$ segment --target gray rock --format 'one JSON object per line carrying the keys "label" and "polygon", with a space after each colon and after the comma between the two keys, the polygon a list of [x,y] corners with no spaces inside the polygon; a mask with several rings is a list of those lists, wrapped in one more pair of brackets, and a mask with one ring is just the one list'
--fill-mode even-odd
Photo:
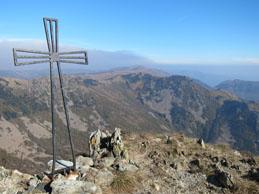
{"label": "gray rock", "polygon": [[234,183],[232,176],[225,172],[221,170],[217,169],[218,170],[215,170],[213,175],[209,175],[207,179],[209,183],[214,184],[216,186],[230,189],[234,189],[235,186]]}
{"label": "gray rock", "polygon": [[141,143],[141,148],[146,148],[150,145],[150,141],[145,141]]}
{"label": "gray rock", "polygon": [[110,171],[106,169],[98,170],[94,168],[89,168],[89,171],[86,173],[84,175],[83,173],[81,178],[78,178],[82,181],[84,181],[93,182],[99,185],[110,185],[112,183],[114,176]]}
{"label": "gray rock", "polygon": [[223,158],[220,162],[222,166],[227,167],[229,167],[229,163],[226,158]]}
{"label": "gray rock", "polygon": [[52,182],[50,186],[51,186],[52,190],[52,194],[62,194],[67,193],[65,194],[85,193],[98,194],[102,193],[100,187],[97,185],[91,182],[83,181],[69,180],[57,179]]}
{"label": "gray rock", "polygon": [[248,164],[252,166],[257,164],[256,163],[256,162],[254,158],[249,158],[247,161]]}
{"label": "gray rock", "polygon": [[249,179],[250,180],[254,181],[259,182],[259,168],[256,169],[252,167],[249,171],[247,175],[243,176]]}
{"label": "gray rock", "polygon": [[127,149],[124,147],[123,146],[121,153],[121,158],[127,160],[129,159],[129,157]]}
{"label": "gray rock", "polygon": [[87,173],[89,171],[89,167],[80,167],[80,173],[83,174]]}
{"label": "gray rock", "polygon": [[112,132],[111,140],[111,144],[116,143],[117,144],[121,144],[122,143],[121,136],[121,129],[116,127],[113,133]]}
{"label": "gray rock", "polygon": [[178,168],[178,164],[174,162],[170,164],[170,168],[171,166],[172,168],[177,170]]}
{"label": "gray rock", "polygon": [[157,190],[155,191],[160,191],[160,186],[156,183],[153,184],[155,189]]}
{"label": "gray rock", "polygon": [[163,140],[160,138],[155,138],[153,141],[156,143],[159,143]]}
{"label": "gray rock", "polygon": [[112,155],[112,154],[107,148],[110,146],[103,147],[103,144],[101,147],[103,148],[101,149],[97,152],[95,152],[95,155],[98,156],[94,158],[99,159],[106,157],[111,157]]}
{"label": "gray rock", "polygon": [[109,167],[114,163],[115,159],[114,157],[106,157],[97,162],[100,164],[103,164],[105,168],[106,167]]}
{"label": "gray rock", "polygon": [[172,144],[173,143],[173,139],[172,136],[166,136],[166,143],[168,144]]}
{"label": "gray rock", "polygon": [[102,133],[99,128],[98,130],[92,133],[91,134],[89,140],[89,146],[90,152],[90,156],[94,157],[98,157],[96,155],[100,149],[101,141]]}
{"label": "gray rock", "polygon": [[15,194],[20,192],[21,193],[25,190],[27,189],[27,185],[23,185],[19,183],[28,182],[30,182],[28,181],[34,177],[31,175],[22,173],[17,170],[13,170],[5,169],[4,167],[0,167],[0,193],[7,194]]}
{"label": "gray rock", "polygon": [[235,150],[233,153],[237,156],[241,157],[241,155],[239,151]]}
{"label": "gray rock", "polygon": [[232,165],[231,168],[238,170],[239,170],[239,166],[237,165]]}
{"label": "gray rock", "polygon": [[94,163],[92,158],[88,157],[78,156],[76,159],[77,165],[78,167],[83,166],[93,166]]}
{"label": "gray rock", "polygon": [[35,187],[33,188],[37,187],[37,186],[39,182],[39,180],[35,177],[36,178],[32,178],[29,182],[29,186],[31,187]]}
{"label": "gray rock", "polygon": [[[64,160],[56,160],[56,165],[55,163],[56,170],[59,169],[65,168],[71,166],[73,166],[73,162]],[[51,169],[52,168],[53,160],[50,160],[48,163],[48,167]]]}
{"label": "gray rock", "polygon": [[201,145],[202,148],[205,148],[206,147],[204,142],[203,139],[200,139],[196,142]]}
{"label": "gray rock", "polygon": [[47,192],[46,188],[47,189],[48,182],[42,182],[41,184],[40,182],[34,190],[35,192],[35,190],[39,193],[47,193]]}
{"label": "gray rock", "polygon": [[110,141],[110,144],[112,148],[112,150],[114,157],[118,158],[127,159],[128,159],[128,153],[126,149],[124,148],[124,144],[122,143],[121,134],[121,129],[119,128],[115,128],[115,130],[112,134]]}
{"label": "gray rock", "polygon": [[99,185],[110,185],[113,181],[114,176],[110,171],[106,170],[104,171],[98,171],[98,172],[95,178],[95,183]]}
{"label": "gray rock", "polygon": [[126,171],[124,170],[128,171],[135,172],[139,169],[136,165],[128,163],[120,163],[117,165],[117,169],[120,171]]}
{"label": "gray rock", "polygon": [[122,155],[121,154],[122,149],[121,144],[114,143],[112,146],[114,148],[112,150],[114,157],[118,158]]}
{"label": "gray rock", "polygon": [[200,162],[199,159],[194,159],[196,160],[192,160],[190,163],[190,164],[198,166],[200,166]]}
{"label": "gray rock", "polygon": [[90,136],[89,144],[90,148],[90,154],[94,161],[97,161],[102,159],[102,158],[114,156],[115,158],[119,158],[128,160],[128,152],[124,146],[122,142],[121,135],[121,129],[116,127],[114,131],[111,136],[108,132],[107,134],[103,132],[102,133],[99,129],[95,132],[93,132]]}
{"label": "gray rock", "polygon": [[230,189],[234,187],[234,183],[232,179],[232,176],[226,173],[227,172],[220,171],[217,173],[218,179],[222,185],[222,186],[226,188],[230,188]]}
{"label": "gray rock", "polygon": [[213,157],[211,158],[212,162],[217,163],[219,160],[218,156]]}

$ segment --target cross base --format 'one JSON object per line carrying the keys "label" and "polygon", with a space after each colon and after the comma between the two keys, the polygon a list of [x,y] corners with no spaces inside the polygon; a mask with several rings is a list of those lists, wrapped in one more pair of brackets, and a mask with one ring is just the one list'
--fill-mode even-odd
{"label": "cross base", "polygon": [[45,172],[44,174],[46,174],[49,178],[53,180],[55,174],[61,174],[65,175],[65,176],[70,174],[71,170],[74,172],[76,172],[76,170],[74,166],[69,166],[71,167],[66,167],[61,169],[55,170],[50,173]]}

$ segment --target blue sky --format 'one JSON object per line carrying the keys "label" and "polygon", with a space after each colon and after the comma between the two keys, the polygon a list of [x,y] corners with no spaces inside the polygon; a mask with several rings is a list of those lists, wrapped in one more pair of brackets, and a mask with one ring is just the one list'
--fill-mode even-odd
{"label": "blue sky", "polygon": [[60,43],[74,46],[90,50],[99,50],[112,52],[127,51],[160,63],[177,64],[211,64],[215,65],[234,64],[252,64],[259,65],[259,0],[160,0],[100,0],[92,1],[88,0],[60,1],[37,1],[25,0],[23,1],[2,1],[0,11],[0,41],[8,41],[45,40],[42,18],[47,17],[59,18]]}

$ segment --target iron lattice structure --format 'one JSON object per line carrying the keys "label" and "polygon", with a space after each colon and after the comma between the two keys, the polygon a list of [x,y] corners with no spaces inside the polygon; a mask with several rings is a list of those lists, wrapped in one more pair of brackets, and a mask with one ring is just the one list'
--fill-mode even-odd
{"label": "iron lattice structure", "polygon": [[[58,22],[58,19],[48,18],[43,18],[44,25],[47,43],[48,48],[48,52],[42,51],[33,50],[21,49],[14,48],[13,50],[14,62],[15,66],[29,65],[33,64],[44,63],[49,63],[50,65],[51,102],[52,133],[53,156],[53,160],[51,176],[52,177],[57,173],[64,172],[68,170],[76,170],[76,160],[74,150],[74,146],[71,133],[69,114],[66,100],[64,88],[64,84],[61,70],[60,63],[64,63],[83,64],[87,65],[88,61],[87,52],[83,51],[59,52]],[[54,63],[58,64],[57,65],[58,74],[63,103],[65,114],[69,138],[73,160],[73,166],[67,166],[64,168],[59,170],[55,170],[56,158],[56,132],[55,125],[54,106],[55,108],[54,101],[54,83],[53,76],[54,78],[53,67]]]}

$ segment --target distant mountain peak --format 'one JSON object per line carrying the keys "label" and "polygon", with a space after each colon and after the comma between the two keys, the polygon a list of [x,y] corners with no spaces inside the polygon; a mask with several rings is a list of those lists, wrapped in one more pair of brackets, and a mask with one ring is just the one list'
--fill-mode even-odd
{"label": "distant mountain peak", "polygon": [[234,80],[228,80],[221,83],[214,88],[219,89],[223,89],[228,91],[236,95],[240,98],[246,100],[253,100],[258,101],[259,99],[259,82],[257,81],[245,81],[238,79]]}

